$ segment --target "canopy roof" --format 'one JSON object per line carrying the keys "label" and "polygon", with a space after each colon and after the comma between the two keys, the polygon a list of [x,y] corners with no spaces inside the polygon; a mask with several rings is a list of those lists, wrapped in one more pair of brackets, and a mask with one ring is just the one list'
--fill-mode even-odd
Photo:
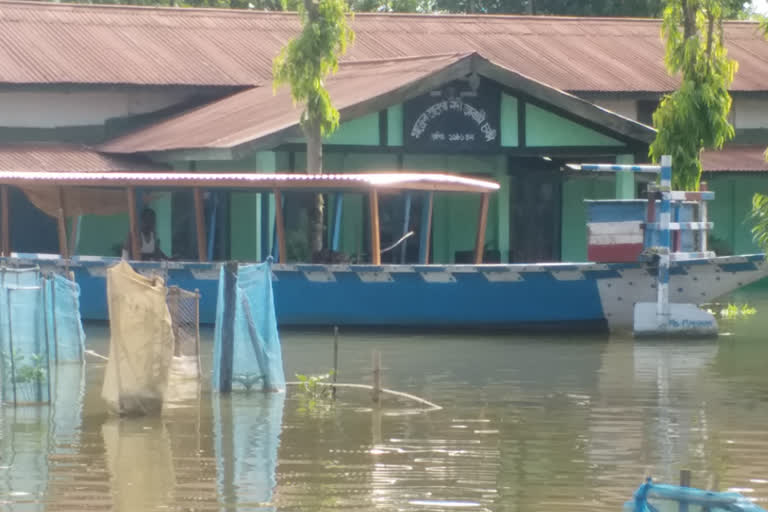
{"label": "canopy roof", "polygon": [[491,192],[499,189],[499,184],[493,181],[450,174],[411,172],[386,172],[347,174],[293,174],[283,173],[267,174],[245,173],[113,172],[30,172],[0,171],[0,184],[28,187],[44,187],[125,188],[129,187],[146,188],[217,188],[236,189],[329,191],[350,189],[363,191],[375,189],[462,192]]}

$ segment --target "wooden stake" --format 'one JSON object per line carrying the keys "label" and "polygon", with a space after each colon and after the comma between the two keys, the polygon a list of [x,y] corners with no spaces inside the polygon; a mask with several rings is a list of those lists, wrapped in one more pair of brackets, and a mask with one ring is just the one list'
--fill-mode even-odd
{"label": "wooden stake", "polygon": [[338,326],[334,326],[334,336],[333,359],[333,371],[332,380],[333,384],[332,389],[332,397],[335,401],[336,395],[336,389],[337,389],[335,385],[337,381],[338,369],[338,337],[339,331]]}
{"label": "wooden stake", "polygon": [[[691,488],[691,471],[683,468],[680,472],[680,487]],[[679,512],[688,512],[689,508],[687,503],[681,501],[679,504]]]}
{"label": "wooden stake", "polygon": [[480,215],[479,214],[478,230],[476,235],[475,254],[475,264],[481,264],[483,261],[485,238],[487,223],[489,200],[489,194],[484,192],[481,196]]}
{"label": "wooden stake", "polygon": [[370,193],[369,203],[370,217],[370,240],[371,262],[374,265],[381,265],[380,230],[379,212],[378,201],[378,191],[374,189]]}
{"label": "wooden stake", "polygon": [[59,188],[59,207],[57,217],[58,230],[59,248],[60,254],[63,259],[68,259],[68,248],[66,228],[66,209],[64,192],[64,188]]}
{"label": "wooden stake", "polygon": [[375,404],[380,404],[381,388],[381,357],[380,352],[374,350],[373,355],[373,378],[372,399]]}
{"label": "wooden stake", "polygon": [[194,188],[193,192],[197,238],[197,244],[198,260],[203,263],[207,258],[207,241],[205,224],[204,219],[204,207],[202,191],[200,188]]}
{"label": "wooden stake", "polygon": [[10,256],[11,251],[10,244],[10,220],[9,216],[10,212],[8,185],[3,185],[0,189],[0,200],[2,203],[2,221],[0,239],[0,250],[3,256]]}
{"label": "wooden stake", "polygon": [[130,232],[129,236],[130,240],[130,256],[132,260],[137,261],[140,259],[140,247],[138,235],[138,224],[136,206],[136,198],[135,189],[132,187],[127,187],[126,191],[128,204],[129,220]]}
{"label": "wooden stake", "polygon": [[278,245],[278,263],[283,263],[287,262],[287,257],[286,240],[283,208],[282,195],[280,189],[274,189],[275,205],[275,215],[276,233]]}

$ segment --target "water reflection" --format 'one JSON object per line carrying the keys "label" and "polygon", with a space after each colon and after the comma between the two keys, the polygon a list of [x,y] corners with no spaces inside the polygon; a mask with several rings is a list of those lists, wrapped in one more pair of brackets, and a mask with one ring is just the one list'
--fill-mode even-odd
{"label": "water reflection", "polygon": [[285,397],[285,393],[265,393],[255,392],[213,396],[215,448],[217,465],[217,486],[222,503],[233,510],[274,511],[273,490],[276,484],[276,471]]}
{"label": "water reflection", "polygon": [[[768,321],[760,318],[733,327],[733,336],[705,342],[648,342],[617,338],[402,336],[343,333],[340,354],[340,381],[370,383],[372,350],[381,350],[385,387],[415,394],[443,406],[443,410],[413,414],[420,406],[387,396],[380,411],[373,407],[365,390],[341,389],[336,404],[311,408],[299,393],[212,395],[206,388],[186,387],[161,417],[120,419],[108,416],[100,396],[104,365],[90,360],[84,371],[79,365],[63,366],[52,378],[53,404],[43,407],[1,408],[0,510],[258,510],[383,510],[598,511],[619,510],[646,473],[673,481],[682,466],[691,468],[697,485],[717,480],[721,489],[738,488],[759,501],[768,498],[768,377],[765,371],[768,349],[763,337]],[[286,373],[325,373],[331,365],[331,336],[288,332],[283,335]],[[89,348],[105,354],[107,337],[103,327],[89,327]],[[209,375],[210,341],[204,343],[203,375]]]}

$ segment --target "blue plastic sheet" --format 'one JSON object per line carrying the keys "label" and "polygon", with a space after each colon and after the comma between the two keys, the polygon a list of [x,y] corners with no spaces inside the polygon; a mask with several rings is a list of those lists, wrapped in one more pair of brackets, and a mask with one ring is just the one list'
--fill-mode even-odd
{"label": "blue plastic sheet", "polygon": [[[227,267],[223,266],[220,275],[214,341],[214,357],[213,390],[220,391],[226,387],[227,376],[222,373],[230,374],[227,366],[231,364],[231,389],[259,389],[265,391],[277,391],[285,388],[285,379],[273,297],[271,263],[237,266],[232,286],[227,287]],[[226,312],[229,307],[234,311]]]}
{"label": "blue plastic sheet", "polygon": [[681,510],[688,510],[688,512],[767,512],[742,495],[734,492],[716,492],[672,485],[655,484],[649,479],[635,492],[633,500],[625,504],[624,510],[628,512],[677,512]]}

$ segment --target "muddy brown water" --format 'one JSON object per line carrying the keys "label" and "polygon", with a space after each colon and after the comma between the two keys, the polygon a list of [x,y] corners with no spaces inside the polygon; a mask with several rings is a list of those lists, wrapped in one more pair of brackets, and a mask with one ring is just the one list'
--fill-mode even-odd
{"label": "muddy brown water", "polygon": [[[739,490],[766,507],[768,493],[768,292],[754,292],[745,298],[759,310],[751,319],[726,325],[719,340],[639,341],[624,337],[430,335],[341,333],[339,381],[370,383],[372,350],[381,351],[385,387],[421,396],[444,407],[440,411],[420,412],[421,405],[386,396],[381,409],[373,408],[367,391],[342,389],[335,404],[311,404],[292,387],[283,395],[241,394],[224,397],[203,390],[199,400],[174,409],[161,418],[111,418],[99,396],[105,364],[90,357],[83,371],[77,364],[60,371],[55,402],[47,407],[2,408],[0,438],[0,510],[230,510],[569,511],[618,511],[647,474],[674,483],[681,468],[691,468],[695,486],[717,481],[720,489]],[[282,337],[286,375],[326,372],[332,366],[332,336],[328,333],[283,332]],[[107,354],[108,334],[103,325],[87,327],[88,348]],[[203,332],[203,367],[208,376],[212,345],[209,331]]]}

